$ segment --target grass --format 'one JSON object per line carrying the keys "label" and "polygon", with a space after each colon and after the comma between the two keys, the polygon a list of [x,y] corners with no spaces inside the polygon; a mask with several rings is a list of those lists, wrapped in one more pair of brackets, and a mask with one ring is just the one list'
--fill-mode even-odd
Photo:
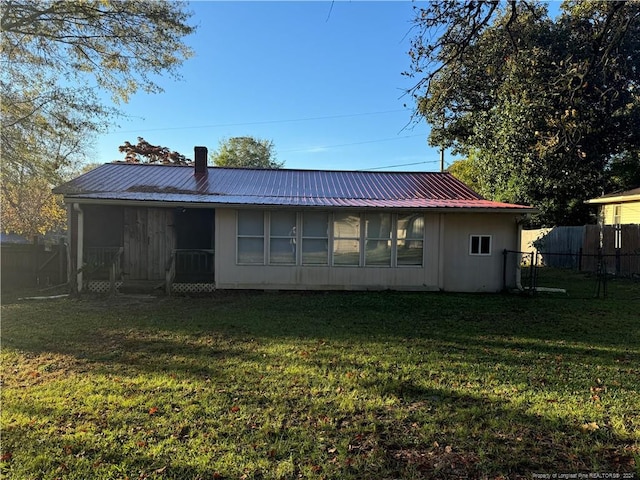
{"label": "grass", "polygon": [[[238,479],[315,478],[319,479],[530,478],[539,473],[596,472],[640,473],[640,289],[637,283],[610,283],[608,298],[587,300],[568,297],[393,293],[217,293],[211,298],[138,299],[133,297],[66,299],[44,302],[6,302],[2,307],[2,476],[15,479],[170,479]],[[623,290],[626,302],[615,295]]]}

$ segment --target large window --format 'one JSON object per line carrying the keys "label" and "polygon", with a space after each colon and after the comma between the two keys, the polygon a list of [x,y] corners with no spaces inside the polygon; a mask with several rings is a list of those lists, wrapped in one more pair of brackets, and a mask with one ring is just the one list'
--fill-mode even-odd
{"label": "large window", "polygon": [[237,220],[237,264],[264,264],[264,215],[263,211],[239,210]]}
{"label": "large window", "polygon": [[296,264],[297,231],[296,227],[297,221],[295,212],[290,211],[270,212],[270,231],[269,264]]}
{"label": "large window", "polygon": [[392,234],[392,218],[391,214],[385,213],[368,213],[365,215],[366,233],[365,265],[370,266],[391,266]]}
{"label": "large window", "polygon": [[339,265],[356,266],[360,265],[360,216],[357,214],[341,213],[335,213],[333,224],[334,233],[333,244],[333,265]]}
{"label": "large window", "polygon": [[[326,266],[417,267],[423,266],[425,226],[423,213],[397,214],[374,212],[360,213],[280,210],[276,211],[240,210],[237,216],[237,264]],[[484,255],[485,241],[478,237],[478,241],[472,240],[471,253]]]}
{"label": "large window", "polygon": [[328,265],[329,218],[329,214],[325,212],[305,212],[302,216],[302,265]]}
{"label": "large window", "polygon": [[397,266],[421,266],[423,263],[424,223],[424,216],[419,214],[399,214],[397,218]]}

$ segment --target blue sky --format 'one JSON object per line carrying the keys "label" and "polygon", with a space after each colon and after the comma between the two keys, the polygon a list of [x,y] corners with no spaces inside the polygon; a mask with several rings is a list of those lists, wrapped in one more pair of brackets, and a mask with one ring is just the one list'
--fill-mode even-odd
{"label": "blue sky", "polygon": [[401,74],[410,67],[409,50],[414,4],[408,1],[388,2],[265,2],[192,2],[189,7],[194,13],[191,22],[199,27],[197,32],[185,40],[196,52],[181,68],[182,81],[162,78],[158,81],[165,91],[156,95],[137,94],[122,108],[130,118],[119,121],[119,127],[97,138],[95,162],[103,163],[123,158],[117,149],[126,139],[134,144],[140,135],[153,144],[169,147],[192,158],[194,145],[206,145],[210,152],[217,149],[220,140],[235,136],[252,136],[273,140],[278,160],[285,162],[285,168],[355,170],[375,169],[439,171],[439,151],[427,145],[428,127],[424,121],[412,122],[412,99],[403,92],[415,82]]}

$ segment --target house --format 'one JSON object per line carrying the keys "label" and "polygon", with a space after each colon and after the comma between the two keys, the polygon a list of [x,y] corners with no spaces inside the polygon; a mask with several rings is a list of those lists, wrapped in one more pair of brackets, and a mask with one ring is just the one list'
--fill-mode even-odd
{"label": "house", "polygon": [[105,289],[105,280],[155,282],[169,292],[215,289],[306,289],[313,290],[352,289],[435,290],[467,292],[495,292],[518,284],[519,269],[515,257],[507,262],[504,250],[519,250],[520,223],[533,208],[485,200],[448,173],[335,171],[243,169],[207,167],[207,148],[195,147],[195,166],[156,165],[119,163],[105,164],[53,190],[63,195],[69,214],[70,271],[77,272],[78,288]]}
{"label": "house", "polygon": [[586,201],[587,204],[597,205],[599,208],[599,215],[604,225],[615,225],[640,224],[640,187],[626,191],[612,193]]}

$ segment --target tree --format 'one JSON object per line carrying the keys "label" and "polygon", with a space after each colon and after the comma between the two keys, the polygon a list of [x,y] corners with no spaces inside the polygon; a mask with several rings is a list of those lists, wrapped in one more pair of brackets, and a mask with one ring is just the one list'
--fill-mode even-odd
{"label": "tree", "polygon": [[472,153],[467,159],[457,160],[452,163],[446,170],[459,180],[466,184],[469,187],[476,192],[482,194],[483,187],[481,183],[481,178],[479,170],[478,172],[477,160]]}
{"label": "tree", "polygon": [[8,195],[7,185],[21,189],[37,179],[46,179],[51,185],[60,182],[84,159],[96,133],[103,131],[119,114],[117,108],[105,105],[98,94],[98,90],[109,91],[115,103],[126,102],[131,95],[140,90],[151,93],[162,91],[156,81],[156,76],[166,73],[177,79],[177,68],[193,54],[181,39],[195,30],[186,23],[190,16],[180,3],[163,1],[145,2],[130,0],[4,0],[0,14],[1,40],[0,109],[2,164],[2,195]]}
{"label": "tree", "polygon": [[3,186],[3,194],[0,198],[2,214],[2,231],[6,233],[13,233],[31,238],[41,235],[53,230],[64,230],[66,226],[66,211],[63,207],[61,197],[54,195],[51,190],[52,186],[44,179],[31,177],[24,182],[19,184],[13,183]]}
{"label": "tree", "polygon": [[172,151],[165,147],[151,145],[141,137],[138,137],[138,144],[133,145],[126,140],[123,145],[119,146],[119,151],[125,154],[125,161],[131,163],[151,163],[172,164],[185,165],[192,161],[176,151]]}
{"label": "tree", "polygon": [[284,162],[277,162],[274,150],[274,143],[270,140],[259,139],[249,136],[243,137],[233,137],[227,140],[222,140],[219,145],[219,149],[211,154],[211,158],[216,166],[221,167],[256,168],[265,169],[277,169],[283,167]]}
{"label": "tree", "polygon": [[[637,149],[640,138],[640,99],[639,95],[640,47],[640,2],[563,2],[561,15],[555,20],[550,19],[545,5],[530,1],[507,2],[433,2],[418,11],[415,22],[419,30],[411,48],[412,70],[408,73],[419,79],[411,91],[416,100],[417,115],[422,116],[432,125],[430,143],[447,147],[465,155],[474,152],[481,186],[480,192],[492,199],[533,204],[542,211],[534,222],[545,225],[582,223],[588,220],[588,210],[583,200],[598,195],[608,186],[612,158]],[[432,36],[435,28],[442,35]]]}

